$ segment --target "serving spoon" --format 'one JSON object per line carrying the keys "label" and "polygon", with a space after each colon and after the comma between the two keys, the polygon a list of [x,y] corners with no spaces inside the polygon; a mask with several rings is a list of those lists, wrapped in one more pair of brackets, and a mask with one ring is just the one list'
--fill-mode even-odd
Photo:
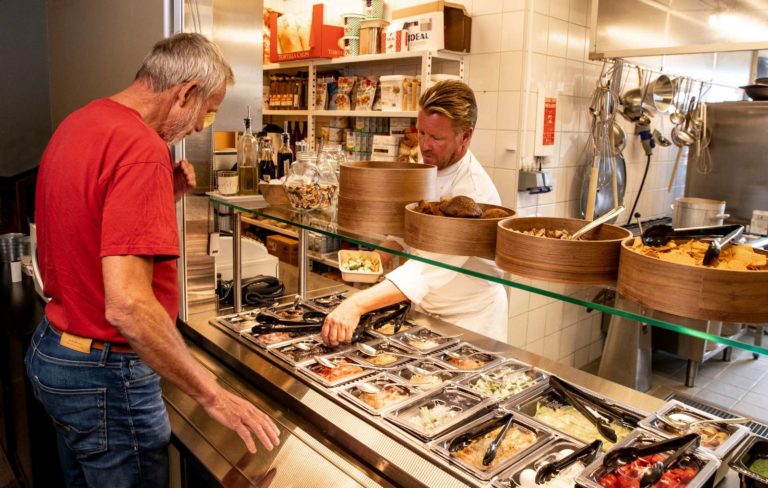
{"label": "serving spoon", "polygon": [[753,419],[745,417],[740,417],[725,419],[704,419],[687,422],[668,417],[662,416],[657,414],[655,417],[663,423],[676,430],[681,431],[689,430],[693,426],[707,424],[723,425],[734,424],[742,424],[750,422]]}
{"label": "serving spoon", "polygon": [[423,356],[418,356],[403,354],[398,352],[392,351],[385,351],[377,349],[367,344],[359,343],[355,345],[359,351],[366,355],[371,357],[375,357],[384,354],[390,354],[395,356],[407,358],[412,359],[423,359]]}

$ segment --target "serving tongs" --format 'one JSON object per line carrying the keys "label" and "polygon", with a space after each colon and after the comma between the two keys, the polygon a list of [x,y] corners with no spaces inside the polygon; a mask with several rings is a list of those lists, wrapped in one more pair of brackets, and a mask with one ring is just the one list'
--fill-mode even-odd
{"label": "serving tongs", "polygon": [[743,230],[743,226],[733,224],[729,225],[680,228],[676,229],[668,224],[659,224],[646,228],[642,233],[642,241],[646,246],[657,247],[665,245],[674,239],[683,238],[720,238],[728,235],[739,228]]}
{"label": "serving tongs", "polygon": [[665,472],[690,450],[699,446],[700,438],[699,434],[690,434],[684,437],[689,439],[673,453],[662,461],[658,461],[646,468],[643,472],[640,482],[640,487],[655,485],[662,477]]}
{"label": "serving tongs", "polygon": [[718,259],[723,248],[732,244],[735,240],[739,238],[743,232],[744,227],[739,224],[736,228],[723,237],[714,239],[710,242],[709,247],[705,253],[702,264],[706,266],[713,264]]}
{"label": "serving tongs", "polygon": [[642,457],[677,449],[688,446],[692,439],[700,439],[698,434],[693,433],[681,436],[663,440],[642,446],[630,446],[614,449],[604,455],[602,465],[608,468],[613,468],[630,463],[637,459]]}
{"label": "serving tongs", "polygon": [[540,467],[537,471],[535,477],[535,483],[539,485],[547,482],[569,466],[577,462],[581,461],[585,466],[592,462],[596,456],[600,451],[602,447],[602,441],[598,440],[594,440],[593,442],[581,448],[574,451],[570,454],[559,460],[548,463]]}
{"label": "serving tongs", "polygon": [[411,307],[410,302],[400,302],[398,303],[369,312],[361,316],[360,322],[366,328],[378,329],[390,322],[394,323],[393,331],[395,333],[399,332]]}
{"label": "serving tongs", "polygon": [[634,427],[643,417],[637,414],[620,409],[611,404],[607,403],[602,399],[591,394],[555,377],[550,377],[550,385],[552,381],[569,390],[578,397],[584,399],[592,405],[603,414],[613,420],[624,424],[630,427]]}
{"label": "serving tongs", "polygon": [[[513,413],[508,413],[503,416],[488,422],[474,429],[472,429],[454,438],[448,445],[448,451],[454,453],[462,450],[468,447],[477,439],[482,437],[495,429],[500,425],[504,425],[506,429],[502,429],[499,434],[506,433],[513,419]],[[486,454],[490,451],[490,446]],[[497,439],[500,437],[497,434]]]}
{"label": "serving tongs", "polygon": [[556,392],[560,394],[580,413],[591,423],[595,426],[599,434],[606,439],[612,442],[617,442],[617,437],[616,433],[603,416],[598,413],[594,413],[587,404],[592,403],[587,400],[578,396],[567,388],[555,377],[550,377],[550,385],[554,388]]}

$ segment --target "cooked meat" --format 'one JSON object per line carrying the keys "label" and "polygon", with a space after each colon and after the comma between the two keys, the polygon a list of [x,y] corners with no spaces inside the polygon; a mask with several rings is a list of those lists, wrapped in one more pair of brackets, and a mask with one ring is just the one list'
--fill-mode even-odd
{"label": "cooked meat", "polygon": [[446,201],[442,201],[440,204],[440,209],[446,216],[453,217],[476,218],[480,217],[483,212],[479,205],[472,199],[466,196],[456,196]]}
{"label": "cooked meat", "polygon": [[482,213],[482,218],[501,218],[508,217],[509,213],[506,210],[498,208],[488,208]]}

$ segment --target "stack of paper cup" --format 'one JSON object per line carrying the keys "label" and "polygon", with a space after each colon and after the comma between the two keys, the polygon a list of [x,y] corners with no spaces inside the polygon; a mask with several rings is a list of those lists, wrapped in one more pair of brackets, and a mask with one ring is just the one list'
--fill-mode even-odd
{"label": "stack of paper cup", "polygon": [[349,13],[343,14],[344,26],[344,36],[358,37],[360,31],[361,21],[366,17],[362,14],[356,13]]}
{"label": "stack of paper cup", "polygon": [[384,2],[383,0],[364,0],[364,13],[366,19],[383,19]]}

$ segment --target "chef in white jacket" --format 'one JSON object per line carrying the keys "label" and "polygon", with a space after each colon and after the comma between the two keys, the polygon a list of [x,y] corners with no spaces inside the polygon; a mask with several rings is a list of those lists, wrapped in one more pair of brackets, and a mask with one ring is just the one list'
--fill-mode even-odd
{"label": "chef in white jacket", "polygon": [[[332,345],[349,341],[363,313],[408,299],[417,309],[446,321],[503,342],[507,341],[507,300],[505,288],[499,284],[414,260],[410,260],[387,275],[385,280],[368,289],[353,295],[336,308],[326,319],[322,331],[323,341]],[[477,117],[477,104],[472,90],[461,81],[442,81],[427,89],[420,98],[417,125],[420,151],[424,163],[437,165],[437,182],[439,198],[447,198],[460,195],[468,196],[477,202],[500,205],[500,197],[488,174],[470,151],[469,147]],[[412,249],[411,253],[455,266],[493,274],[494,266],[487,260],[475,257],[443,255]]]}

